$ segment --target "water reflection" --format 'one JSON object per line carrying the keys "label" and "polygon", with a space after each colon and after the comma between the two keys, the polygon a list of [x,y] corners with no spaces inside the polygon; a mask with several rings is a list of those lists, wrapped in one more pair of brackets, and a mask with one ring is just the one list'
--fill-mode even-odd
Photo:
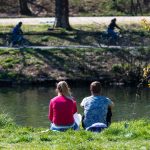
{"label": "water reflection", "polygon": [[[37,127],[48,127],[49,125],[48,116],[47,118],[48,111],[49,99],[50,99],[55,96],[55,91],[54,87],[39,87],[19,88],[14,87],[16,88],[1,88],[0,91],[0,112],[8,113],[15,120],[17,124],[30,126]],[[115,104],[115,108],[113,110],[113,121],[118,121],[134,119],[143,118],[148,118],[150,115],[150,94],[149,89],[146,89],[142,90],[140,97],[136,97],[136,90],[132,88],[116,87],[109,87],[111,88],[107,88],[103,89],[102,94],[103,95],[107,96],[113,100]],[[84,97],[90,95],[90,90],[86,87],[74,87],[76,88],[72,88],[73,96],[76,98],[78,106],[78,110],[81,114],[83,113],[83,109],[79,106],[80,103]]]}

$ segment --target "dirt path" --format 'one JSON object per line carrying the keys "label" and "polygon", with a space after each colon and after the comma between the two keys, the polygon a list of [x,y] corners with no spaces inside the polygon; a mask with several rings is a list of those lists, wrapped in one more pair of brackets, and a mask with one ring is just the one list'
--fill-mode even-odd
{"label": "dirt path", "polygon": [[[17,22],[22,21],[24,25],[25,24],[29,24],[33,25],[40,24],[53,24],[55,20],[55,18],[0,18],[0,25],[13,24],[13,25],[19,23]],[[96,23],[101,24],[108,24],[112,18],[115,18],[113,17],[70,17],[69,20],[71,25],[75,25],[79,24],[84,25]],[[144,19],[145,19],[150,22],[150,17],[148,16],[140,16],[132,17],[134,16],[129,17],[125,16],[126,17],[116,17],[117,19],[117,23],[120,24],[125,24],[123,23],[127,24],[140,23],[141,20]]]}

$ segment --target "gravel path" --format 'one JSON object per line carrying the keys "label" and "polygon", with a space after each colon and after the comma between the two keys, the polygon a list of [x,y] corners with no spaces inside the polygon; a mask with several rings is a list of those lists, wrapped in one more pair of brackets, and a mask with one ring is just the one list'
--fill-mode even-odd
{"label": "gravel path", "polygon": [[[90,46],[80,45],[71,45],[67,46],[26,46],[14,47],[0,46],[0,49],[15,49],[13,48],[17,49],[26,48],[41,49],[57,49],[55,48],[62,49],[67,49],[65,48],[73,49],[80,48],[78,49],[87,48],[101,48],[99,47],[103,48],[118,49],[123,49],[121,48],[128,49],[133,50],[131,49],[135,50],[133,49],[138,49],[142,47],[140,46],[109,46],[105,45],[97,46],[92,46],[88,45]],[[146,46],[144,47],[141,48],[147,48],[149,47]]]}
{"label": "gravel path", "polygon": [[[19,23],[17,22],[22,21],[24,25],[25,24],[29,24],[33,25],[40,24],[53,24],[55,20],[55,18],[50,18],[46,17],[48,18],[0,18],[0,25],[13,24],[13,25]],[[115,18],[113,17],[70,17],[69,20],[71,25],[75,25],[79,24],[84,25],[96,23],[101,24],[108,24],[112,18]],[[150,16],[138,16],[134,17],[132,16],[130,17],[126,16],[124,17],[116,17],[117,19],[117,23],[120,24],[125,24],[123,23],[128,24],[138,23],[143,19],[145,19],[150,22]]]}

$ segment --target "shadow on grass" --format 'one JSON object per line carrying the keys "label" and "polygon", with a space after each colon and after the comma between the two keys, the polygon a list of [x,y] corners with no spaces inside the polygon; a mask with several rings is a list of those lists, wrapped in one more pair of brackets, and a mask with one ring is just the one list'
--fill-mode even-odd
{"label": "shadow on grass", "polygon": [[[108,41],[107,37],[104,36],[104,32],[106,32],[107,31],[102,31],[93,27],[91,27],[90,30],[74,29],[71,30],[73,31],[67,31],[63,29],[56,29],[48,31],[40,32],[29,32],[23,33],[28,36],[32,36],[33,37],[32,39],[34,40],[29,41],[30,43],[30,45],[37,46],[47,46],[50,41],[46,42],[41,41],[37,41],[36,42],[37,38],[39,39],[45,36],[54,37],[55,37],[56,42],[54,43],[57,43],[57,39],[65,40],[72,43],[79,45],[89,45],[93,46],[102,44],[109,45],[109,41]],[[132,46],[136,45],[141,46],[148,45],[149,41],[150,43],[149,39],[150,35],[147,33],[140,31],[123,31],[121,36],[122,36],[121,40],[118,41],[118,45],[122,46]],[[6,36],[7,35],[11,33],[0,33],[0,44],[1,46],[5,46],[5,42]],[[36,37],[36,36],[40,36],[40,37]]]}
{"label": "shadow on grass", "polygon": [[[22,63],[23,65],[21,70],[19,71],[23,72],[22,71],[26,65],[25,56],[26,54],[30,54],[31,56],[36,58],[44,63],[44,65],[47,65],[49,70],[45,70],[45,72],[41,72],[41,74],[45,74],[43,75],[47,77],[49,76],[48,73],[49,72],[53,70],[58,70],[58,72],[65,72],[65,74],[70,76],[73,78],[77,78],[84,75],[89,76],[97,76],[99,75],[95,69],[92,69],[91,64],[90,66],[90,61],[84,62],[82,58],[80,58],[76,52],[70,52],[72,51],[68,49],[58,50],[54,49],[52,50],[48,50],[34,49],[36,50],[30,49],[25,49],[21,50],[22,59]],[[39,68],[38,68],[39,70],[41,69]]]}

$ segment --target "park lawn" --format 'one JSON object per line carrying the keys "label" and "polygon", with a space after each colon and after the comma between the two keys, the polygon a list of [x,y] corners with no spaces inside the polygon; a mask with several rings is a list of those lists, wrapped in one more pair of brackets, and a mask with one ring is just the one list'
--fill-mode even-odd
{"label": "park lawn", "polygon": [[[51,32],[63,34],[61,33],[67,33],[69,34],[76,33],[77,30],[79,33],[80,29],[82,31],[98,31],[96,32],[107,30],[107,28],[108,24],[104,24],[98,23],[94,22],[96,23],[84,25],[80,24],[76,25],[72,25],[72,30],[68,30],[61,28],[56,28],[49,24],[32,25],[23,24],[22,29],[23,30],[25,34],[34,33],[42,33],[40,34],[47,32],[47,34],[51,33]],[[135,23],[133,23],[129,24],[124,22],[118,25],[124,30],[128,30],[132,31],[143,32],[144,34],[148,34],[147,29],[145,25],[141,19],[141,22]],[[10,33],[14,27],[16,25],[5,24],[7,25],[0,25],[0,34]]]}
{"label": "park lawn", "polygon": [[12,120],[2,113],[0,116],[0,149],[31,149],[29,150],[36,149],[40,149],[46,150],[44,149],[63,150],[94,150],[92,149],[99,150],[125,150],[123,149],[130,150],[149,150],[150,146],[150,120],[146,119],[130,121],[126,122],[125,121],[113,123],[112,124],[109,128],[100,133],[95,133],[84,131],[82,128],[78,131],[73,131],[69,130],[66,132],[59,132],[47,131],[47,128],[42,128],[24,127],[16,125]]}
{"label": "park lawn", "polygon": [[[54,28],[50,25],[45,25],[47,24],[41,25],[23,25],[22,29],[23,29],[25,36],[24,36],[31,44],[32,45],[41,46],[39,45],[46,46],[59,46],[80,45],[89,45],[96,46],[98,42],[99,37],[103,35],[102,34],[106,32],[108,26],[101,24],[94,23],[96,24],[88,25],[74,25],[72,31],[68,31],[64,29],[60,28]],[[126,24],[122,24],[120,25],[123,30],[122,31],[121,36],[123,36],[125,40],[124,42],[119,42],[120,45],[133,46],[142,46],[142,44],[146,46],[148,46],[150,41],[149,38],[150,34],[149,33],[143,24],[141,22],[137,24],[129,24],[131,25]],[[11,31],[13,27],[12,25],[8,25],[4,26],[5,25],[0,25],[0,46],[6,46],[6,34],[11,33]],[[102,40],[101,40],[102,44],[107,44]],[[50,28],[52,30],[47,30]]]}

